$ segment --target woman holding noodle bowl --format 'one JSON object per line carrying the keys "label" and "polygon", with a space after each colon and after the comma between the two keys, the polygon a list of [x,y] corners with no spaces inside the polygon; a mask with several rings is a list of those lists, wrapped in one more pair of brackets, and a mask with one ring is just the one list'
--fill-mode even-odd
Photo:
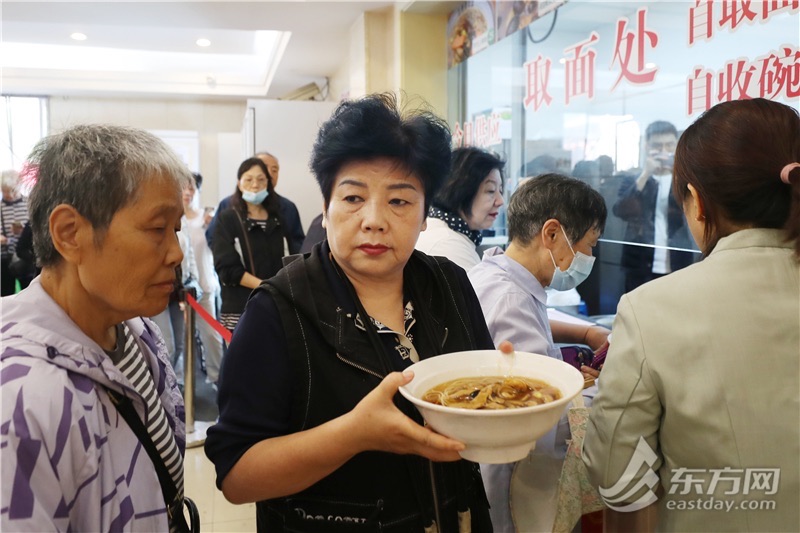
{"label": "woman holding noodle bowl", "polygon": [[250,298],[224,361],[219,389],[220,421],[209,432],[205,450],[217,468],[218,483],[227,499],[235,503],[257,502],[259,529],[274,531],[492,531],[478,465],[459,459],[463,444],[425,428],[415,407],[395,393],[414,376],[400,372],[416,361],[449,352],[494,348],[475,295],[463,270],[444,259],[433,259],[413,249],[420,231],[426,227],[427,207],[450,168],[450,134],[445,122],[422,109],[401,113],[393,96],[384,94],[342,103],[319,131],[310,162],[324,197],[323,214],[328,239],[263,283]]}

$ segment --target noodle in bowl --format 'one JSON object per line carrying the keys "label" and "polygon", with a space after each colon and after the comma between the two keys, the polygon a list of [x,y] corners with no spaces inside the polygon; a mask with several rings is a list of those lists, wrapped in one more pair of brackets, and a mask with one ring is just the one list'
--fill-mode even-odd
{"label": "noodle in bowl", "polygon": [[[467,447],[460,453],[463,458],[479,463],[508,463],[523,459],[535,446],[536,441],[556,425],[573,398],[582,392],[584,381],[582,374],[569,364],[547,356],[523,352],[507,355],[497,350],[476,350],[446,354],[423,360],[408,367],[416,375],[411,382],[400,388],[400,393],[416,406],[430,427],[439,433],[463,442]],[[475,409],[438,405],[422,399],[431,389],[449,381],[465,378],[483,378],[494,376],[538,380],[560,392],[560,397],[539,405],[501,409]]]}

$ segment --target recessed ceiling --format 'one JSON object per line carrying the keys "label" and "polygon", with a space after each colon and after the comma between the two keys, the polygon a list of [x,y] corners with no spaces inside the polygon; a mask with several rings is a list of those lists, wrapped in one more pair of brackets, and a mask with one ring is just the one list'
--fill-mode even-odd
{"label": "recessed ceiling", "polygon": [[[48,2],[3,0],[0,51],[3,94],[63,95],[67,94],[192,95],[219,97],[278,97],[312,82],[322,85],[348,58],[351,27],[363,12],[392,6],[395,2],[302,1],[216,2]],[[87,40],[77,41],[69,37],[76,32],[86,34]],[[196,44],[199,38],[209,39],[211,46],[201,47]]]}

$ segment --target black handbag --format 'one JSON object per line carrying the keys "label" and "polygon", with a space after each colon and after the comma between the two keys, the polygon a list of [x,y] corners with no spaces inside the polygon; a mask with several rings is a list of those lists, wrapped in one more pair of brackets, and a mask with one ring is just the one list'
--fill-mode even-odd
{"label": "black handbag", "polygon": [[186,507],[189,517],[188,523],[182,509],[174,504],[177,493],[177,488],[150,436],[135,410],[129,398],[107,388],[109,396],[120,414],[127,423],[144,447],[155,467],[161,486],[168,514],[171,532],[176,529],[182,533],[200,533],[200,520],[198,508],[192,500],[184,495],[182,505]]}

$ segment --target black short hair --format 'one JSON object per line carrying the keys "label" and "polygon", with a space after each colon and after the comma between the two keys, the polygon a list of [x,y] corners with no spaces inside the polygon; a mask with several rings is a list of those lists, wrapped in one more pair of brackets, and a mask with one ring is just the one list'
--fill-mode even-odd
{"label": "black short hair", "polygon": [[192,175],[194,179],[196,189],[201,189],[203,181],[203,176],[198,172],[193,172]]}
{"label": "black short hair", "polygon": [[444,184],[434,198],[433,205],[457,214],[463,213],[468,217],[472,215],[471,207],[481,185],[491,171],[497,169],[500,173],[501,187],[504,182],[504,173],[505,161],[487,150],[474,147],[465,147],[453,150],[452,165],[451,170]]}
{"label": "black short hair", "polygon": [[598,162],[594,160],[583,160],[577,162],[574,167],[572,172],[572,176],[583,181],[590,181],[600,177],[600,167]]}
{"label": "black short hair", "polygon": [[607,216],[607,210],[603,197],[589,185],[577,179],[554,173],[549,173],[528,180],[519,186],[510,199],[508,210],[508,234],[509,242],[516,241],[523,245],[529,244],[541,231],[546,221],[554,218],[560,222],[571,242],[575,242],[583,238],[590,229],[596,229],[603,232]]}
{"label": "black short hair", "polygon": [[520,168],[520,175],[524,177],[532,177],[546,173],[555,172],[558,168],[558,162],[555,157],[547,154],[543,154],[533,158]]}
{"label": "black short hair", "polygon": [[650,123],[646,129],[645,136],[645,140],[649,141],[653,135],[673,134],[677,139],[678,135],[678,132],[676,128],[672,123],[661,120]]}
{"label": "black short hair", "polygon": [[312,150],[310,165],[322,192],[326,207],[330,200],[333,184],[340,169],[346,164],[357,161],[368,161],[384,157],[396,161],[399,166],[420,179],[424,188],[426,213],[433,198],[449,172],[451,160],[451,134],[446,122],[423,107],[402,112],[398,107],[396,98],[392,93],[371,94],[356,100],[344,101],[335,109],[330,119],[321,126]]}

